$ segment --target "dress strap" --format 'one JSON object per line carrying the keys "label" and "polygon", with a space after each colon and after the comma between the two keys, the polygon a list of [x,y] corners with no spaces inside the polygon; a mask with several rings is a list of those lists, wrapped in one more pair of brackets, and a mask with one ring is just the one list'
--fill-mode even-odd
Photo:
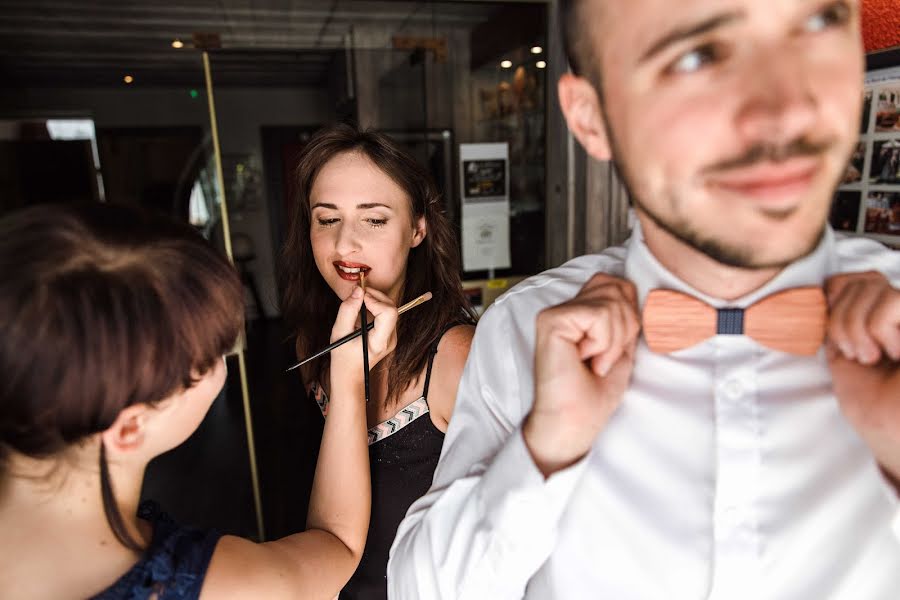
{"label": "dress strap", "polygon": [[441,338],[439,338],[432,346],[429,351],[429,355],[426,370],[425,380],[423,388],[422,397],[427,403],[427,398],[429,389],[430,381],[434,359],[436,355],[439,343]]}

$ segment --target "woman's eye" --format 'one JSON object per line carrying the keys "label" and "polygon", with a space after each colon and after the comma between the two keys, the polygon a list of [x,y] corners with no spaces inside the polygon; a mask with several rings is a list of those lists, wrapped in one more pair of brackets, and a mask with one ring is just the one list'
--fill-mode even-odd
{"label": "woman's eye", "polygon": [[318,218],[317,221],[319,225],[325,227],[330,226],[338,222],[340,220],[336,218]]}
{"label": "woman's eye", "polygon": [[851,10],[846,1],[839,1],[828,6],[808,18],[804,24],[804,30],[808,32],[815,33],[823,31],[831,27],[839,26],[846,23],[850,20]]}
{"label": "woman's eye", "polygon": [[713,45],[709,44],[696,48],[685,53],[678,58],[667,68],[667,72],[673,74],[681,74],[692,73],[697,71],[720,58],[719,54]]}
{"label": "woman's eye", "polygon": [[387,223],[387,219],[371,218],[365,220],[372,226],[375,227],[382,227]]}

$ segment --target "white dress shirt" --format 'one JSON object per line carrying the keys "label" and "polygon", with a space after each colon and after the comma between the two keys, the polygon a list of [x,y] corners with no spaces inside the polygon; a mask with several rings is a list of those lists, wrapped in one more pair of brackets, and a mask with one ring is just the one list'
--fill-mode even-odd
{"label": "white dress shirt", "polygon": [[[479,322],[431,491],[412,505],[396,536],[388,568],[389,597],[398,600],[479,599],[607,599],[900,600],[900,542],[891,529],[900,504],[866,446],[840,413],[823,350],[816,357],[799,357],[766,349],[747,337],[719,335],[693,347],[668,355],[654,354],[640,341],[631,382],[620,407],[584,459],[544,480],[524,444],[519,426],[533,404],[533,362],[536,313],[567,300],[597,271],[624,276],[636,284],[641,304],[653,287],[685,291],[719,308],[727,304],[697,292],[669,272],[650,254],[637,228],[626,246],[579,258],[527,280],[496,301]],[[837,238],[829,229],[814,253],[787,268],[764,287],[728,306],[743,307],[784,288],[822,284],[830,274],[875,269],[900,287],[900,254],[867,239]]]}

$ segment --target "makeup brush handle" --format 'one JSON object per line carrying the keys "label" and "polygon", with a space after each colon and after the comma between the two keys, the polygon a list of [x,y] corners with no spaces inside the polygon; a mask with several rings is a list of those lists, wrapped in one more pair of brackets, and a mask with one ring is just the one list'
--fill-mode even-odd
{"label": "makeup brush handle", "polygon": [[[346,343],[360,336],[362,332],[362,329],[358,329],[353,332],[344,336],[333,342],[319,351],[287,369],[289,371],[298,368],[307,363],[328,353]],[[374,321],[367,324],[366,328],[368,332],[373,329],[375,324]]]}
{"label": "makeup brush handle", "polygon": [[[309,362],[330,352],[336,348],[356,338],[362,333],[362,328],[357,330],[333,342],[319,351],[285,370],[287,372],[295,369]],[[431,292],[427,292],[404,305],[398,309],[398,315],[402,315],[403,313],[428,301],[432,298]],[[374,328],[374,320],[366,325],[366,332]]]}
{"label": "makeup brush handle", "polygon": [[369,393],[370,389],[369,380],[368,340],[367,309],[365,303],[362,303],[360,311],[360,318],[361,322],[363,362],[364,378],[365,402],[369,403]]}

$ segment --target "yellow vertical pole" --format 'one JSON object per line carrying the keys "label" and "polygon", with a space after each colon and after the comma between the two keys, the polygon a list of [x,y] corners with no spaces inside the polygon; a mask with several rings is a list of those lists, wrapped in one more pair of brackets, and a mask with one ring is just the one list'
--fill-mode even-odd
{"label": "yellow vertical pole", "polygon": [[[237,351],[248,449],[257,526],[258,541],[265,541],[265,535],[253,429],[243,340],[242,339]],[[223,228],[223,233],[225,249],[228,258],[233,261],[229,219],[227,209],[223,171],[217,124],[210,65],[208,52],[204,50],[202,55],[213,145],[216,179],[221,196],[220,210]]]}

